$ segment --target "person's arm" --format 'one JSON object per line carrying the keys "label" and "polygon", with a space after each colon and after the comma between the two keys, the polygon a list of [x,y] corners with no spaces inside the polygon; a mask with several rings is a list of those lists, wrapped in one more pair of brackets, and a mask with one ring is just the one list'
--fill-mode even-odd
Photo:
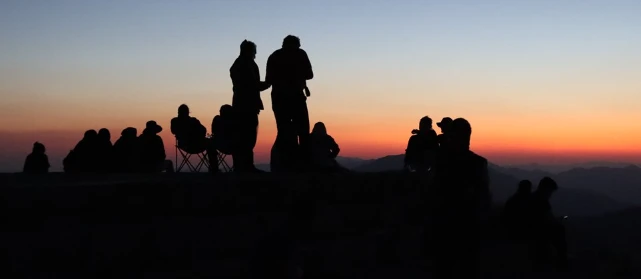
{"label": "person's arm", "polygon": [[304,76],[305,80],[309,80],[313,79],[314,75],[311,63],[307,54],[304,50],[301,49],[303,66],[303,78]]}
{"label": "person's arm", "polygon": [[273,85],[274,79],[274,72],[275,68],[273,54],[274,56],[273,52],[268,58],[266,65],[266,70],[265,81],[264,81],[266,84]]}
{"label": "person's arm", "polygon": [[332,158],[336,158],[338,155],[340,151],[340,149],[338,145],[334,139],[330,136],[328,136],[329,138],[330,145],[332,154]]}
{"label": "person's arm", "polygon": [[482,165],[480,170],[481,172],[478,191],[479,191],[479,207],[481,212],[486,216],[488,215],[492,205],[492,199],[489,186],[490,182],[488,165],[488,161],[483,158],[482,161]]}
{"label": "person's arm", "polygon": [[175,122],[176,124],[176,118],[173,118],[170,123],[170,129],[172,134],[176,135],[177,133],[177,128]]}
{"label": "person's arm", "polygon": [[166,155],[164,145],[164,143],[161,137],[160,136],[156,136],[158,137],[158,141],[159,155],[162,155],[158,158],[162,158],[160,159],[164,160],[166,159]]}
{"label": "person's arm", "polygon": [[25,160],[23,168],[23,172],[28,172],[32,169],[31,166],[32,162],[31,157],[31,155],[28,155]]}
{"label": "person's arm", "polygon": [[404,168],[406,168],[410,167],[413,163],[415,155],[416,150],[416,139],[418,139],[414,136],[411,136],[408,142],[405,154],[404,161]]}
{"label": "person's arm", "polygon": [[51,167],[49,162],[48,157],[47,155],[44,155],[44,158],[46,166],[46,171],[47,173],[50,168]]}

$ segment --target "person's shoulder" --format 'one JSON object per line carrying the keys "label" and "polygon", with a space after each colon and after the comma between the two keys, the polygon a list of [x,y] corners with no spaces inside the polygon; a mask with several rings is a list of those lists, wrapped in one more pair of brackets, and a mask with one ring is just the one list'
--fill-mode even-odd
{"label": "person's shoulder", "polygon": [[469,150],[469,155],[470,159],[479,164],[487,165],[488,164],[488,160],[484,157],[475,153],[476,152],[470,151]]}

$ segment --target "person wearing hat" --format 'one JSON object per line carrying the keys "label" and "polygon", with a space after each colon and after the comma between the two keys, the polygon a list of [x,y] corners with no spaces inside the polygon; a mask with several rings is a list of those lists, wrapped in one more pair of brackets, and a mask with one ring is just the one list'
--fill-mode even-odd
{"label": "person wearing hat", "polygon": [[142,172],[160,172],[164,170],[164,167],[166,156],[163,140],[158,134],[162,131],[162,127],[158,125],[155,121],[148,121],[144,130],[138,139],[139,148],[140,156],[139,154],[140,170]]}
{"label": "person wearing hat", "polygon": [[[462,118],[457,118],[450,124],[448,148],[438,153],[434,164],[430,172],[428,184],[431,192],[427,197],[426,204],[429,204],[428,218],[430,230],[427,234],[427,240],[434,257],[434,272],[444,277],[458,275],[462,278],[480,278],[480,232],[487,219],[491,201],[489,186],[488,160],[474,153],[470,148],[472,128],[469,122]],[[449,272],[460,273],[447,276]]]}
{"label": "person wearing hat", "polygon": [[437,123],[437,125],[441,130],[441,134],[438,135],[438,139],[439,147],[444,148],[448,147],[447,146],[449,134],[449,129],[453,121],[452,118],[448,117],[444,117],[441,121]]}

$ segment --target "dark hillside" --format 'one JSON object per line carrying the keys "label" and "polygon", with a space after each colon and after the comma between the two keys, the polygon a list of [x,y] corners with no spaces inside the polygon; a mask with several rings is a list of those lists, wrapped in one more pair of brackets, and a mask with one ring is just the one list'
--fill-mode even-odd
{"label": "dark hillside", "polygon": [[[39,178],[16,176],[0,176],[3,227],[1,241],[9,265],[3,278],[247,278],[257,247],[270,242],[264,238],[279,231],[293,216],[306,216],[311,222],[309,235],[303,247],[315,258],[317,272],[324,278],[425,278],[427,265],[422,256],[422,217],[421,198],[427,185],[423,176],[390,172],[361,174],[293,176],[263,174],[247,177],[236,177],[231,174],[213,178],[205,174],[174,174],[155,176],[127,176],[73,177],[57,174]],[[631,254],[606,245],[597,246],[586,244],[600,241],[603,234],[587,233],[584,228],[594,225],[593,219],[577,220],[571,229],[575,255],[581,266],[571,274],[585,278],[609,278],[608,274],[639,275],[638,271],[621,259],[630,259]],[[509,245],[498,227],[493,227],[485,237],[484,270],[493,278],[515,274],[526,266],[521,253]]]}

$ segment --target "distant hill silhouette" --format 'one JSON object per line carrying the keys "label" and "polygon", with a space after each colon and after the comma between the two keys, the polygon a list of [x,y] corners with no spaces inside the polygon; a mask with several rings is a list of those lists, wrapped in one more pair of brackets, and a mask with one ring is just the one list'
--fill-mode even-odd
{"label": "distant hill silhouette", "polygon": [[[585,178],[590,180],[589,176],[584,176],[580,169],[556,175],[542,171],[530,171],[513,168],[506,168],[490,163],[490,174],[493,197],[496,202],[503,202],[514,192],[519,181],[523,179],[530,179],[535,183],[544,176],[551,176],[559,182],[562,188],[553,198],[552,202],[557,215],[586,216],[598,215],[627,208],[634,204],[629,200],[617,199],[605,194],[607,186],[612,181],[618,181],[613,177],[618,177],[626,181],[636,181],[637,185],[641,187],[641,171],[637,172],[640,176],[636,179],[635,172],[629,168],[618,169],[604,168],[591,171],[593,176],[601,176],[605,179],[594,179],[592,183],[587,183],[593,187],[580,187]],[[367,162],[354,170],[364,172],[376,172],[402,170],[404,154],[387,156]],[[621,184],[620,189],[629,188],[632,182]],[[600,188],[600,191],[595,190]]]}
{"label": "distant hill silhouette", "polygon": [[602,167],[621,168],[626,167],[633,164],[628,162],[621,162],[599,161],[590,161],[592,162],[587,162],[567,164],[543,164],[533,163],[527,164],[505,165],[504,167],[510,168],[514,168],[531,171],[541,171],[553,173],[558,173],[570,170],[576,168],[587,168]]}
{"label": "distant hill silhouette", "polygon": [[[354,170],[370,160],[353,157],[346,157],[338,156],[336,159],[339,164],[345,168]],[[266,171],[270,171],[270,167],[268,163],[264,164],[256,164],[256,168]]]}

